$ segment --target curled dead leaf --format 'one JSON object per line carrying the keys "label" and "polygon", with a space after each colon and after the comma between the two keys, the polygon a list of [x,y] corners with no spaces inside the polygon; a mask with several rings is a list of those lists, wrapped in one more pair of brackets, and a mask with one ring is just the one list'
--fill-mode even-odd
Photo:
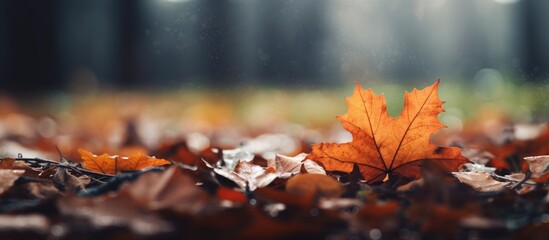
{"label": "curled dead leaf", "polygon": [[508,186],[510,186],[511,182],[504,182],[496,181],[489,173],[485,172],[451,172],[459,181],[468,185],[472,187],[478,191],[485,192],[500,191],[504,189]]}
{"label": "curled dead leaf", "polygon": [[[233,171],[225,168],[213,168],[214,172],[232,181],[238,185],[242,190],[247,188],[251,191],[254,191],[255,189],[264,187],[270,184],[278,175],[276,171],[273,167],[269,167],[265,168],[246,161],[239,161],[235,167]],[[209,167],[213,167],[210,164]]]}
{"label": "curled dead leaf", "polygon": [[539,156],[536,156],[524,157],[524,159],[528,165],[529,169],[532,173],[532,177],[534,178],[538,178],[549,172],[549,155],[543,155]]}
{"label": "curled dead leaf", "polygon": [[268,160],[268,166],[275,168],[278,174],[278,178],[287,179],[295,175],[300,173],[302,165],[306,172],[311,173],[322,174],[326,174],[323,168],[317,163],[313,161],[306,159],[307,154],[301,153],[293,157],[282,155],[277,154],[275,158]]}

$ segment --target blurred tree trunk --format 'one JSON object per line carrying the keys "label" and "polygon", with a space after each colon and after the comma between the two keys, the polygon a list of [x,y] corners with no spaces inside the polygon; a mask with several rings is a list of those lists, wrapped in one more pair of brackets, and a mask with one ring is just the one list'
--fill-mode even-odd
{"label": "blurred tree trunk", "polygon": [[140,23],[139,12],[139,5],[140,1],[134,0],[119,0],[119,28],[118,32],[119,40],[118,44],[119,48],[119,70],[118,85],[124,87],[130,87],[138,82],[136,71],[137,56],[136,51],[136,42],[138,38],[138,31]]}
{"label": "blurred tree trunk", "polygon": [[233,54],[233,49],[239,46],[234,46],[234,35],[239,34],[234,32],[232,27],[235,19],[232,19],[230,15],[231,7],[233,7],[229,1],[209,0],[204,0],[199,3],[202,5],[199,20],[200,25],[197,29],[199,38],[201,39],[200,46],[206,54],[201,56],[206,64],[203,67],[204,71],[203,75],[208,82],[213,85],[224,84],[235,82],[236,78],[234,61],[238,57]]}
{"label": "blurred tree trunk", "polygon": [[521,67],[526,79],[537,81],[543,80],[549,77],[549,50],[547,46],[548,37],[547,22],[549,18],[546,13],[547,7],[546,1],[522,1],[518,4],[521,4],[522,24],[522,48],[523,50],[521,62]]}
{"label": "blurred tree trunk", "polygon": [[7,66],[5,84],[7,88],[18,93],[25,93],[32,94],[38,91],[44,91],[60,88],[64,85],[59,75],[59,69],[57,69],[57,56],[58,50],[56,47],[57,29],[55,24],[55,20],[57,1],[48,1],[18,0],[16,1],[8,1],[5,6],[7,25]]}

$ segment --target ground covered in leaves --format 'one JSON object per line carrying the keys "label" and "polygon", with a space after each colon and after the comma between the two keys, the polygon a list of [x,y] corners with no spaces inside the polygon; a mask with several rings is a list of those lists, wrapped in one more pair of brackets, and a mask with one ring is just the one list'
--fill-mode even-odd
{"label": "ground covered in leaves", "polygon": [[354,94],[347,99],[348,112],[338,118],[344,128],[331,127],[315,128],[281,122],[251,131],[223,121],[214,122],[212,127],[203,121],[165,117],[153,120],[135,115],[108,115],[109,121],[102,119],[103,108],[85,110],[76,108],[74,115],[56,118],[26,113],[6,99],[1,99],[0,148],[3,154],[0,164],[0,236],[4,239],[221,239],[299,239],[304,238],[359,239],[546,239],[549,235],[549,144],[549,131],[544,124],[517,124],[505,119],[472,120],[459,131],[438,131],[444,127],[437,117],[443,110],[438,94],[438,83],[405,94],[403,112],[394,119],[387,114],[385,98],[357,85]]}

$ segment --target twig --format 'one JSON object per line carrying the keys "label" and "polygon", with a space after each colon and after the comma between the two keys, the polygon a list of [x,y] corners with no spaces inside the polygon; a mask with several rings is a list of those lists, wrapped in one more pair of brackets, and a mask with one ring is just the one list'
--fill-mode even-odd
{"label": "twig", "polygon": [[[78,168],[78,164],[74,165],[74,163],[66,159],[57,145],[55,145],[57,151],[60,157],[60,163],[58,166],[58,168],[67,168],[68,165],[72,171],[73,170],[79,173],[80,174],[84,174],[84,173],[81,168]],[[105,183],[98,178],[95,178],[88,173],[86,174],[93,180],[100,183]],[[117,165],[116,163],[115,166]]]}
{"label": "twig", "polygon": [[531,183],[526,181],[529,180],[529,177],[526,177],[526,176],[522,179],[519,180],[498,175],[494,173],[491,174],[491,175],[495,180],[499,180],[508,182],[512,182],[516,183],[514,187],[513,185],[513,189],[516,187],[522,185],[520,184],[534,185],[538,185],[535,183]]}
{"label": "twig", "polygon": [[44,168],[55,167],[64,168],[68,168],[88,175],[92,175],[98,177],[114,177],[115,175],[108,174],[95,172],[79,167],[75,166],[73,166],[50,160],[38,158],[28,158],[18,157],[14,159],[17,161],[23,161],[31,166],[39,166]]}
{"label": "twig", "polygon": [[515,190],[520,188],[521,185],[525,183],[531,178],[532,172],[528,169],[525,174],[524,178],[515,184],[511,189]]}
{"label": "twig", "polygon": [[66,159],[57,145],[55,145],[55,147],[60,157],[60,161],[63,162],[68,162],[68,160],[66,160]]}

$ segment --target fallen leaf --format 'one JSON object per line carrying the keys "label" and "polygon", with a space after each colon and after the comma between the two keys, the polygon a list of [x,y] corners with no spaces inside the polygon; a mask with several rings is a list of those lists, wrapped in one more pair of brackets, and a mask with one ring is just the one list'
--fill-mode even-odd
{"label": "fallen leaf", "polygon": [[295,175],[300,173],[302,165],[306,171],[306,172],[311,173],[322,174],[326,174],[323,168],[315,162],[307,159],[306,160],[307,154],[301,153],[293,157],[277,154],[274,159],[268,160],[268,166],[273,167],[276,169],[279,178],[287,179]]}
{"label": "fallen leaf", "polygon": [[242,189],[248,188],[251,192],[258,188],[264,187],[270,184],[278,175],[276,171],[273,167],[269,167],[265,168],[246,161],[239,161],[233,171],[225,168],[213,168],[214,172],[224,177],[229,179],[238,185]]}
{"label": "fallen leaf", "polygon": [[[46,180],[50,176],[41,176],[43,171],[27,166],[24,162],[9,158],[1,159],[0,166],[0,194],[11,195],[9,196],[20,198],[27,199],[25,198],[47,199],[59,196],[60,192],[54,186],[52,182]],[[27,177],[27,180],[15,187],[11,187],[19,177]]]}
{"label": "fallen leaf", "polygon": [[349,111],[345,115],[337,117],[347,131],[351,132],[353,136],[352,142],[340,144],[336,143],[322,143],[314,145],[311,154],[307,157],[321,163],[326,170],[333,171],[351,172],[354,164],[358,164],[362,176],[369,182],[378,182],[394,175],[415,178],[419,177],[420,173],[419,167],[423,161],[436,161],[449,170],[457,170],[460,164],[464,163],[468,160],[460,154],[460,149],[453,147],[441,147],[430,144],[429,137],[438,130],[446,127],[438,120],[437,115],[444,111],[441,107],[443,103],[438,97],[439,80],[432,85],[422,90],[413,89],[412,93],[405,93],[404,107],[399,117],[391,119],[386,110],[386,102],[383,95],[375,95],[371,89],[365,90],[357,83],[354,94],[347,101]]}
{"label": "fallen leaf", "polygon": [[512,183],[510,182],[502,182],[494,180],[490,174],[486,172],[451,172],[460,181],[472,187],[478,191],[483,192],[500,191],[504,189]]}
{"label": "fallen leaf", "polygon": [[[526,179],[527,180],[514,190],[519,194],[525,194],[535,189],[535,181]],[[524,173],[514,173],[512,174],[506,175],[502,178],[515,180],[517,182],[524,181],[524,180],[526,176]],[[515,186],[513,185],[509,185],[509,187]]]}
{"label": "fallen leaf", "polygon": [[[495,175],[496,168],[491,167],[487,167],[483,165],[474,163],[468,163],[463,166],[462,172],[453,172],[452,174],[462,182],[473,187],[477,190],[482,192],[499,191],[503,190],[506,187],[510,189],[515,188],[513,184],[524,180],[526,174],[522,173],[515,173],[503,176]],[[528,180],[518,188],[514,189],[520,194],[524,194],[533,190],[534,188],[533,184],[536,184],[532,181]],[[498,179],[502,181],[494,180],[494,175]]]}
{"label": "fallen leaf", "polygon": [[308,159],[304,161],[302,167],[307,173],[316,174],[321,174],[326,175],[324,168],[314,161]]}
{"label": "fallen leaf", "polygon": [[163,159],[158,159],[154,157],[149,157],[142,153],[135,153],[129,156],[130,157],[110,156],[105,153],[99,156],[93,154],[83,149],[78,149],[82,159],[82,166],[87,169],[97,172],[107,174],[117,174],[123,171],[141,170],[148,167],[159,166],[170,164],[170,162]]}
{"label": "fallen leaf", "polygon": [[525,160],[529,167],[529,169],[532,173],[532,177],[534,178],[538,178],[542,176],[547,173],[548,173],[549,169],[549,155],[544,155],[540,156],[536,156],[524,157],[523,159]]}

